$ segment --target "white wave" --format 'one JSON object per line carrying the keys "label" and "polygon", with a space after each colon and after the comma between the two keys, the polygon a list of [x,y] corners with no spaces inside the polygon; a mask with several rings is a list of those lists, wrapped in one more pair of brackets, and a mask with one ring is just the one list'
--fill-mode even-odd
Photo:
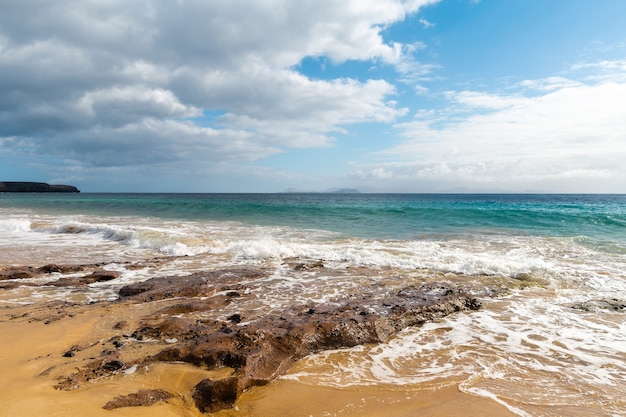
{"label": "white wave", "polygon": [[436,387],[448,381],[458,381],[460,391],[494,400],[519,416],[535,415],[537,407],[560,407],[584,410],[589,416],[590,410],[603,410],[609,415],[619,415],[626,389],[623,383],[626,378],[626,326],[621,313],[605,312],[598,314],[577,311],[566,305],[556,304],[549,289],[532,294],[521,292],[504,299],[493,301],[483,310],[469,314],[452,315],[438,322],[425,324],[422,328],[407,329],[385,343],[375,346],[324,352],[302,360],[299,370],[285,377],[303,382],[334,387],[372,385]]}
{"label": "white wave", "polygon": [[[478,275],[516,277],[527,276],[545,281],[558,288],[581,287],[615,291],[626,290],[626,254],[599,251],[575,238],[494,235],[432,236],[427,240],[375,240],[355,238],[348,239],[329,232],[275,227],[250,226],[232,222],[185,222],[146,218],[114,218],[79,216],[31,216],[20,214],[0,220],[0,229],[31,242],[35,245],[66,245],[70,248],[82,244],[96,246],[98,239],[104,243],[118,245],[120,252],[129,253],[135,250],[175,256],[204,256],[210,265],[211,256],[225,263],[279,265],[286,258],[319,259],[331,267],[362,266],[376,268],[390,268],[410,271],[421,269],[474,276]],[[108,246],[112,252],[115,246]]]}
{"label": "white wave", "polygon": [[179,230],[122,223],[120,224],[98,223],[76,220],[58,221],[33,223],[31,231],[46,234],[97,236],[104,241],[113,242],[130,247],[142,249],[151,249],[164,254],[181,256],[196,254],[206,250],[191,247],[184,242],[189,238]]}
{"label": "white wave", "polygon": [[14,218],[0,219],[0,231],[6,233],[23,233],[27,232],[31,230],[31,221],[25,218],[16,217]]}
{"label": "white wave", "polygon": [[305,239],[283,240],[265,236],[254,237],[246,239],[213,241],[214,245],[210,250],[214,253],[228,253],[237,259],[254,260],[292,258],[321,259],[334,265],[351,265],[412,270],[417,269],[426,269],[470,275],[498,275],[512,277],[531,274],[541,275],[555,268],[555,258],[540,254],[541,248],[534,247],[538,242],[516,242],[512,240],[509,244],[518,246],[506,250],[479,241],[375,241],[360,239],[310,241]]}

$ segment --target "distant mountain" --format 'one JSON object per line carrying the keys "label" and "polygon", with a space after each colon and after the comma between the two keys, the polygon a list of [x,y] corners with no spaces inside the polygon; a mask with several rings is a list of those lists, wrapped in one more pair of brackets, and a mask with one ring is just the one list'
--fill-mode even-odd
{"label": "distant mountain", "polygon": [[344,188],[334,191],[329,191],[333,193],[354,194],[357,194],[362,193],[359,190],[351,188]]}
{"label": "distant mountain", "polygon": [[351,188],[333,189],[325,191],[319,191],[301,190],[294,188],[289,188],[285,190],[284,189],[283,193],[332,193],[353,194],[357,194],[361,193],[359,190]]}

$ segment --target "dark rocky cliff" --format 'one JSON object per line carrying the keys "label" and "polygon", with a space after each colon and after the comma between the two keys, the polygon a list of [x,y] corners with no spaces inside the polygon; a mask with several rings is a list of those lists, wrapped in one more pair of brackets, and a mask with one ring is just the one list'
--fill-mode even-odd
{"label": "dark rocky cliff", "polygon": [[75,186],[67,185],[51,185],[46,183],[36,182],[0,182],[0,192],[63,192],[76,193],[81,192]]}

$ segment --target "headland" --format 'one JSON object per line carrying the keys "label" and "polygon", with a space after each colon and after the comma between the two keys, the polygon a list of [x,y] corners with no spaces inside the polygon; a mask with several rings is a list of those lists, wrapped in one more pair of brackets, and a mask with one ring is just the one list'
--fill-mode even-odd
{"label": "headland", "polygon": [[27,192],[31,193],[48,192],[75,193],[79,193],[80,191],[77,187],[70,185],[53,185],[41,182],[0,182],[0,192]]}

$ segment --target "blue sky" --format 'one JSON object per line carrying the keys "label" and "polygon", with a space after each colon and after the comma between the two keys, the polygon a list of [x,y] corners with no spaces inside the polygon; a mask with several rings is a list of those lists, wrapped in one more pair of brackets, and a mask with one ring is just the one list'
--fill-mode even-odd
{"label": "blue sky", "polygon": [[71,184],[90,192],[276,192],[291,188],[309,192],[351,187],[367,192],[582,192],[626,193],[626,37],[626,1],[538,0],[302,0],[282,1],[218,0],[142,1],[28,0],[0,3],[0,181],[39,181]]}

